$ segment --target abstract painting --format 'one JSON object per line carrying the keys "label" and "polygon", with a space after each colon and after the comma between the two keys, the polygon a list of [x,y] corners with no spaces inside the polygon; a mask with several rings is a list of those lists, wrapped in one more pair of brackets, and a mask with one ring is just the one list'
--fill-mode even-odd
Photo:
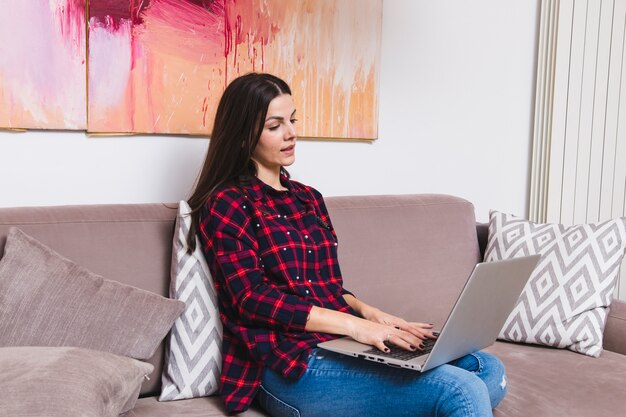
{"label": "abstract painting", "polygon": [[88,105],[89,132],[119,133],[210,134],[213,116],[223,89],[235,77],[253,71],[275,73],[291,85],[298,113],[300,137],[373,139],[377,137],[378,121],[378,87],[383,0],[89,0]]}
{"label": "abstract painting", "polygon": [[0,98],[0,128],[18,129],[22,128],[86,130],[86,27],[85,0],[0,0]]}

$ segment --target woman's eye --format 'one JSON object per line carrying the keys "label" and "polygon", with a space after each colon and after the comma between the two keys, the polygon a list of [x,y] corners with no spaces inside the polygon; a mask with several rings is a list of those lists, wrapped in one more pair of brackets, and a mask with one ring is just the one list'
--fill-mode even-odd
{"label": "woman's eye", "polygon": [[294,118],[292,120],[291,118],[291,123],[294,124],[299,120]]}
{"label": "woman's eye", "polygon": [[278,129],[279,125],[274,125],[276,126],[271,126],[267,128],[271,131],[274,131]]}

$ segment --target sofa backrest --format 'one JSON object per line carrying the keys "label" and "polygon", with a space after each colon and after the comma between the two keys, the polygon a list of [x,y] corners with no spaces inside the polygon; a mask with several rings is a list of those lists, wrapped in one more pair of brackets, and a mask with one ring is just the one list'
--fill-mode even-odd
{"label": "sofa backrest", "polygon": [[[346,288],[373,305],[407,318],[441,325],[479,256],[473,205],[460,198],[438,195],[407,195],[403,196],[364,196],[327,198],[326,202],[339,238],[339,255]],[[7,229],[16,226],[76,263],[105,277],[167,296],[169,287],[172,239],[176,210],[176,204],[137,204],[16,208],[0,208],[0,257],[3,252]],[[159,391],[164,349],[163,343],[150,361],[155,367],[152,377],[142,388],[142,395]]]}
{"label": "sofa backrest", "polygon": [[325,200],[338,236],[339,246],[339,259],[344,279],[344,287],[368,303],[410,320],[442,325],[470,273],[480,257],[473,205],[465,200],[450,195],[414,195],[333,197]]}

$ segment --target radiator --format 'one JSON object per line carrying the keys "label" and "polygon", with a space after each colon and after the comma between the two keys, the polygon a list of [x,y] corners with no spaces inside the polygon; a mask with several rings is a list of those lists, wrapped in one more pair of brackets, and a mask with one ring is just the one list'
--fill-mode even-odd
{"label": "radiator", "polygon": [[[529,216],[533,222],[555,222],[566,224],[592,223],[626,215],[626,0],[543,0],[542,4],[538,50],[534,132],[531,175]],[[621,277],[615,296],[626,300],[626,261],[621,268]]]}

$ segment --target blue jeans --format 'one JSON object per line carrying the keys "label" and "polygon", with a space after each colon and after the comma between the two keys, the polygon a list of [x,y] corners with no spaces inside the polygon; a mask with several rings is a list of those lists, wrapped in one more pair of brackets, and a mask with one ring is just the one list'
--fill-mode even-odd
{"label": "blue jeans", "polygon": [[264,371],[262,384],[256,398],[262,408],[274,417],[371,417],[422,416],[475,417],[492,416],[492,411],[506,395],[507,381],[503,364],[496,356],[483,352],[474,353],[423,373],[388,366],[315,348],[308,359],[308,368],[298,381],[289,380],[268,369]]}

